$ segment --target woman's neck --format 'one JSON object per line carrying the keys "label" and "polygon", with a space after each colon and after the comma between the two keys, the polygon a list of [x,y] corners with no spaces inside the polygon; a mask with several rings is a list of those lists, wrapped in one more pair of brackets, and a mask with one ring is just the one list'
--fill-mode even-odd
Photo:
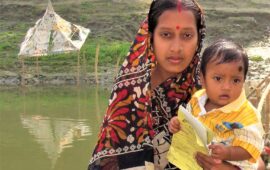
{"label": "woman's neck", "polygon": [[152,70],[151,81],[151,89],[154,89],[170,77],[174,76],[176,74],[171,74],[162,70],[158,65]]}

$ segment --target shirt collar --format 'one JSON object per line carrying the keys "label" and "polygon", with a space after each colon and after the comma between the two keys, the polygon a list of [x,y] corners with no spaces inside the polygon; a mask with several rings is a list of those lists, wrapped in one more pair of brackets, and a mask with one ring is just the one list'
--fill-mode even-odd
{"label": "shirt collar", "polygon": [[[209,112],[215,111],[219,111],[218,110],[224,113],[230,113],[230,112],[238,110],[243,104],[246,100],[245,90],[243,88],[240,95],[236,100],[235,100],[232,102],[220,108],[214,109]],[[208,98],[207,94],[206,93],[205,89],[203,89],[203,91],[202,95],[198,98],[199,104],[201,111],[199,114],[200,116],[206,114],[206,112],[205,107],[204,107]]]}

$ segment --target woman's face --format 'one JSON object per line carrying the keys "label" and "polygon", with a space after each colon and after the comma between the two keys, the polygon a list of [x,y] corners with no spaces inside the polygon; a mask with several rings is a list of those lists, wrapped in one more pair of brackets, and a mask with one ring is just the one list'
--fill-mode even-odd
{"label": "woman's face", "polygon": [[194,14],[188,10],[183,10],[179,11],[177,9],[173,10],[168,10],[162,13],[158,20],[157,25],[154,31],[153,38],[153,44],[154,52],[156,56],[157,60],[157,66],[156,68],[162,77],[167,78],[177,74],[183,71],[190,63],[196,51],[198,43],[198,36],[196,22]]}

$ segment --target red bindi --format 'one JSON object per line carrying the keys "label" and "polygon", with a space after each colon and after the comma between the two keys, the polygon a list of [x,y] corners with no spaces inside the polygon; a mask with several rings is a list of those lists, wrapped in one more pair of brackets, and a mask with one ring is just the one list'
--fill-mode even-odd
{"label": "red bindi", "polygon": [[178,26],[177,24],[176,29],[179,30],[180,28],[179,24]]}

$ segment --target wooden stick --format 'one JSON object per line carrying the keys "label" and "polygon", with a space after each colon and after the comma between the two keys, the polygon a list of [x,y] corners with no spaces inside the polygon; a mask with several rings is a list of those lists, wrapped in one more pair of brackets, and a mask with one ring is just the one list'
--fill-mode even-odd
{"label": "wooden stick", "polygon": [[[268,94],[265,101],[266,102],[265,105],[266,103],[265,108],[265,121],[266,123],[265,132],[269,134],[270,132],[269,125],[270,127],[270,91],[268,91]],[[266,83],[269,87],[270,81],[270,77],[268,77],[266,81]]]}
{"label": "wooden stick", "polygon": [[83,71],[84,77],[86,81],[86,84],[88,84],[87,72],[86,59],[85,54],[85,50],[83,53]]}
{"label": "wooden stick", "polygon": [[[257,88],[258,88],[264,84],[266,84],[264,83],[268,80],[266,79],[270,79],[269,76],[270,78],[270,73],[267,77],[266,75],[267,78],[260,82],[257,86]],[[248,98],[254,94],[256,92],[256,88],[250,92],[247,97]]]}
{"label": "wooden stick", "polygon": [[121,57],[119,56],[117,60],[117,62],[115,68],[115,78],[116,78],[118,73],[119,67],[119,65]]}
{"label": "wooden stick", "polygon": [[19,57],[20,62],[22,67],[21,74],[21,86],[25,86],[25,82],[24,75],[25,77],[24,73],[25,75],[25,71],[24,58],[23,57]]}
{"label": "wooden stick", "polygon": [[78,51],[77,60],[77,86],[81,85],[80,84],[80,51]]}
{"label": "wooden stick", "polygon": [[98,121],[102,120],[101,116],[99,115],[101,115],[100,111],[101,111],[100,107],[99,98],[99,85],[97,84],[95,88],[95,98],[96,112],[96,117]]}
{"label": "wooden stick", "polygon": [[98,63],[99,57],[100,45],[98,44],[96,48],[95,63],[95,76],[96,84],[99,84],[98,77]]}
{"label": "wooden stick", "polygon": [[39,58],[40,57],[36,56],[36,73],[38,77],[39,75]]}
{"label": "wooden stick", "polygon": [[266,126],[265,127],[265,131],[266,133],[270,133],[269,131],[270,121],[270,92],[269,90],[268,95],[265,102],[266,102],[265,105],[266,103],[265,108],[265,122]]}
{"label": "wooden stick", "polygon": [[256,103],[256,107],[257,107],[261,97],[261,89],[262,88],[258,87],[256,89],[256,96],[257,100]]}

